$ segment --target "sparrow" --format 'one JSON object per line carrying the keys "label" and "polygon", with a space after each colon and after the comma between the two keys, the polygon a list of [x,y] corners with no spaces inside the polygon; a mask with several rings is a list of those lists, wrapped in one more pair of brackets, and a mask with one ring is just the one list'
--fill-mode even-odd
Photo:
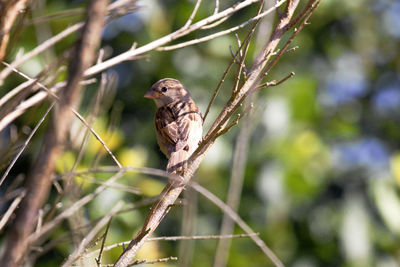
{"label": "sparrow", "polygon": [[182,83],[175,79],[169,78],[158,80],[144,96],[154,100],[157,107],[155,118],[155,125],[157,138],[157,142],[161,150],[169,160],[167,167],[167,172],[172,173],[183,173],[186,161],[197,148],[202,139],[202,125],[203,123],[201,114],[191,96]]}

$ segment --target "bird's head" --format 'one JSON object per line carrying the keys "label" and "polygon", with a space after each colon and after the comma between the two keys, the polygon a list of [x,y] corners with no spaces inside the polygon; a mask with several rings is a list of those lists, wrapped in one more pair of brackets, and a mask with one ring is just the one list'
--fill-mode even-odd
{"label": "bird's head", "polygon": [[143,97],[153,99],[158,107],[166,105],[177,100],[183,100],[187,98],[190,98],[190,94],[178,80],[170,78],[166,78],[160,80],[153,85],[149,91],[147,91]]}

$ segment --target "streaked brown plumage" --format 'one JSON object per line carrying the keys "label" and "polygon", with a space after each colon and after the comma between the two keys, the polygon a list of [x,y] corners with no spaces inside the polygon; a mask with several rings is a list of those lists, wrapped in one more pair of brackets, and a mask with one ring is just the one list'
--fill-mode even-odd
{"label": "streaked brown plumage", "polygon": [[155,83],[145,95],[146,98],[150,98],[154,100],[158,108],[155,117],[155,122],[157,137],[157,141],[161,150],[169,159],[167,171],[171,173],[181,172],[186,161],[195,150],[202,138],[202,118],[198,108],[192,99],[189,93],[181,83],[177,80],[169,78],[165,78]]}

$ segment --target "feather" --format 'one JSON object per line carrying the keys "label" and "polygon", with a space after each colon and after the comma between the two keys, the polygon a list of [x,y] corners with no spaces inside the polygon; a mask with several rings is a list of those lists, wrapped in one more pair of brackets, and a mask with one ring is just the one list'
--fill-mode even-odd
{"label": "feather", "polygon": [[197,107],[187,91],[179,81],[173,79],[167,78],[155,83],[150,90],[146,93],[145,97],[154,99],[158,108],[155,117],[155,124],[157,136],[157,141],[161,150],[169,159],[167,171],[171,173],[182,173],[185,168],[186,161],[196,149],[202,138],[202,117]]}
{"label": "feather", "polygon": [[[170,159],[167,167],[167,171],[175,172],[179,172],[183,171],[183,167],[185,162],[197,147],[202,135],[202,119],[197,107],[191,99],[185,99],[187,100],[173,102],[160,108],[157,110],[155,122],[158,135],[157,138],[159,146],[165,155]],[[173,166],[175,170],[172,169]]]}
{"label": "feather", "polygon": [[188,152],[189,151],[181,150],[174,152],[172,152],[169,159],[167,167],[167,172],[170,173],[180,173],[184,171],[184,169],[186,162],[190,155]]}

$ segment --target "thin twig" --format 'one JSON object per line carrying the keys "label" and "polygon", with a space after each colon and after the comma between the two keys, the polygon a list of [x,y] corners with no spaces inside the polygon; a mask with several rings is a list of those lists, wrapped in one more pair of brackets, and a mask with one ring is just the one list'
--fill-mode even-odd
{"label": "thin twig", "polygon": [[[76,231],[81,231],[90,228],[92,228],[94,224],[98,222],[101,218],[92,221],[84,225],[80,226],[73,230],[49,242],[44,245],[37,248],[35,254],[30,255],[30,262],[35,262],[35,259],[46,253],[59,244],[65,242],[70,242],[70,238],[74,236]],[[158,196],[152,197],[145,198],[137,202],[131,204],[127,204],[124,208],[119,210],[116,214],[121,214],[127,212],[146,206],[155,202],[158,198]],[[88,253],[82,256],[87,258]],[[96,249],[96,253],[100,252]],[[89,255],[93,256],[92,254]],[[39,245],[41,244],[36,244]]]}
{"label": "thin twig", "polygon": [[178,260],[178,258],[173,256],[169,256],[171,257],[162,258],[154,260],[148,261],[150,260],[136,260],[134,263],[127,265],[128,267],[137,265],[142,264],[153,264],[157,263],[166,262],[174,260],[174,261]]}
{"label": "thin twig", "polygon": [[[299,0],[288,0],[284,14],[277,23],[276,27],[268,41],[254,62],[249,72],[248,78],[240,89],[237,94],[231,96],[226,105],[209,130],[205,137],[196,150],[187,161],[187,167],[183,176],[182,182],[169,182],[161,194],[162,198],[158,202],[154,204],[149,213],[144,224],[139,232],[136,236],[130,243],[127,248],[116,262],[115,267],[125,266],[130,263],[151,233],[153,233],[161,221],[169,211],[171,206],[181,193],[185,185],[191,178],[202,160],[215,141],[221,128],[225,125],[240,106],[243,101],[260,82],[262,78],[263,71],[268,62],[271,52],[275,50],[282,37],[288,30],[287,26],[290,22],[293,15],[299,3]],[[256,240],[257,243],[276,265],[283,266],[281,263],[265,245],[261,240]]]}
{"label": "thin twig", "polygon": [[[80,22],[69,27],[58,34],[52,37],[39,45],[29,52],[13,61],[10,65],[15,68],[16,68],[25,62],[37,55],[45,51],[50,47],[54,46],[58,42],[65,38],[71,34],[79,30],[83,27],[84,23]],[[118,0],[108,5],[108,12],[112,12],[117,9],[124,10],[120,7],[127,4],[133,1]],[[4,80],[12,71],[11,69],[7,68],[0,72],[0,86]],[[132,6],[132,3],[129,4]]]}
{"label": "thin twig", "polygon": [[39,239],[39,238],[53,229],[60,223],[67,218],[73,214],[79,209],[88,203],[101,193],[106,189],[107,189],[109,184],[111,184],[123,176],[124,172],[120,171],[113,176],[107,180],[105,184],[97,187],[95,191],[83,197],[74,203],[74,204],[63,211],[52,220],[43,225],[40,231],[36,232],[29,236],[28,240],[32,243]]}
{"label": "thin twig", "polygon": [[[250,234],[242,234],[220,235],[205,235],[183,236],[173,236],[155,237],[147,239],[147,242],[164,241],[169,241],[190,240],[202,240],[223,239],[245,238],[248,238],[255,235],[259,235],[259,233],[252,233]],[[104,247],[103,251],[108,251],[115,248],[122,247],[128,245],[130,241],[123,241],[125,242],[121,242],[117,243]],[[94,254],[95,254],[99,253],[100,249],[96,249],[96,250],[90,252],[83,256],[90,258]]]}
{"label": "thin twig", "polygon": [[108,224],[107,224],[105,232],[102,238],[102,241],[100,249],[98,258],[96,258],[96,262],[99,267],[101,263],[101,260],[104,248],[106,238],[111,224],[112,218],[112,216],[109,220]]}
{"label": "thin twig", "polygon": [[[125,166],[121,168],[120,168],[116,166],[101,166],[103,167],[98,167],[90,169],[86,171],[75,172],[62,175],[58,176],[62,178],[68,175],[81,176],[90,174],[95,173],[115,173],[120,171],[126,173],[130,172],[139,173],[157,176],[158,177],[163,177],[167,178],[172,181],[180,181],[181,177],[175,174],[171,174],[163,170],[153,168],[141,167]],[[104,185],[109,184],[109,178]]]}
{"label": "thin twig", "polygon": [[226,133],[232,128],[238,124],[239,120],[243,117],[241,113],[237,114],[236,118],[228,125],[223,128],[217,133],[216,137],[218,137]]}
{"label": "thin twig", "polygon": [[273,11],[279,6],[283,4],[287,0],[281,0],[274,6],[269,9],[250,19],[234,27],[229,28],[229,29],[218,32],[201,38],[188,41],[175,45],[167,46],[156,48],[157,51],[167,51],[176,49],[207,41],[236,31],[246,26],[251,23],[260,19],[271,13]]}
{"label": "thin twig", "polygon": [[[243,47],[243,46],[248,44],[251,37],[252,37],[253,32],[254,31],[250,30],[240,47],[238,47],[238,50],[234,56],[233,54],[233,58],[232,60],[226,69],[221,78],[212,96],[206,109],[205,113],[203,117],[203,125],[205,121],[212,105],[215,99],[219,92],[219,91],[227,76],[227,75],[232,67],[236,61],[236,59],[239,54],[239,53]],[[256,23],[252,26],[255,27],[257,23]]]}
{"label": "thin twig", "polygon": [[[221,200],[205,188],[194,182],[190,182],[191,187],[211,201],[218,207],[226,214],[228,214],[230,218],[234,220],[246,233],[250,235],[250,234],[254,233],[250,227],[239,217],[235,211],[234,211],[227,205]],[[257,245],[271,260],[275,265],[279,267],[283,267],[284,265],[274,253],[269,249],[261,238],[257,235],[252,235],[248,237],[250,237]]]}
{"label": "thin twig", "polygon": [[192,23],[195,16],[196,15],[202,1],[203,0],[197,0],[194,8],[189,18],[185,24],[182,28],[181,30],[184,30],[188,28]]}
{"label": "thin twig", "polygon": [[[0,119],[0,131],[4,129],[8,124],[21,115],[25,113],[26,110],[35,105],[43,101],[49,94],[43,91],[40,91],[28,99],[19,104],[12,112]],[[12,69],[23,77],[29,80],[34,80],[34,84],[35,84],[44,89],[49,90],[50,94],[54,95],[62,88],[67,84],[62,82],[55,86],[50,89],[48,89],[41,83],[37,82],[37,80],[31,78],[16,69]],[[96,79],[85,80],[80,82],[81,85],[87,85],[92,83],[96,81]],[[3,62],[3,64],[11,66],[4,62]]]}
{"label": "thin twig", "polygon": [[[280,49],[275,57],[268,65],[262,73],[262,75],[266,75],[269,71],[278,61],[283,54],[288,48],[291,43],[294,39],[307,23],[307,21],[319,5],[321,1],[322,0],[309,0],[307,6],[309,6],[309,9],[304,9],[301,14],[303,15],[301,17],[297,16],[296,19],[296,23],[302,18],[303,20],[301,24],[300,24],[298,28],[296,28],[288,40],[287,40],[282,49]],[[295,24],[293,23],[289,23],[283,27],[281,30],[287,30]]]}
{"label": "thin twig", "polygon": [[36,125],[35,127],[30,133],[28,137],[25,141],[23,145],[11,162],[2,176],[0,180],[0,187],[4,181],[12,168],[20,156],[28,145],[31,139],[36,132],[47,116],[48,114],[54,106],[55,102],[54,100],[47,109],[44,114]]}
{"label": "thin twig", "polygon": [[[82,28],[84,24],[83,22],[78,22],[80,23],[75,24],[44,42],[40,45],[36,47],[31,51],[20,57],[10,64],[11,67],[15,68],[19,66],[23,63],[46,50],[53,45],[66,37],[74,32],[75,32]],[[6,68],[0,72],[0,85],[1,85],[6,77],[12,72],[12,68]]]}
{"label": "thin twig", "polygon": [[106,223],[110,221],[112,217],[116,214],[116,212],[122,208],[123,204],[120,200],[111,210],[108,214],[101,219],[91,230],[82,240],[78,247],[75,249],[73,253],[69,255],[69,256],[66,260],[61,266],[63,267],[67,267],[69,266],[79,258],[84,251],[84,250],[89,244],[96,236],[101,229],[103,228]]}
{"label": "thin twig", "polygon": [[[236,35],[238,45],[238,49],[240,57],[240,61],[238,62],[239,66],[238,70],[236,75],[235,84],[233,88],[233,97],[237,92],[238,94],[238,89],[241,76],[242,70],[244,70],[243,75],[244,73],[244,78],[247,79],[247,73],[248,71],[245,66],[244,63],[249,47],[250,41],[252,37],[254,34],[256,26],[257,26],[260,19],[257,19],[253,24],[248,34],[249,38],[244,39],[246,40],[244,44],[244,49],[242,49],[238,35]],[[264,2],[262,1],[259,6],[257,11],[257,15],[261,15],[260,14],[262,10]],[[272,8],[268,9],[272,11]],[[279,7],[274,7],[277,8]]]}
{"label": "thin twig", "polygon": [[287,80],[295,75],[295,74],[296,73],[292,72],[290,73],[286,76],[280,80],[278,81],[274,81],[276,80],[268,82],[267,82],[258,86],[256,89],[256,90],[260,90],[267,87],[280,85],[281,84]]}
{"label": "thin twig", "polygon": [[86,11],[82,8],[74,8],[76,9],[65,10],[51,14],[39,17],[34,18],[30,21],[24,24],[23,26],[25,27],[30,26],[34,24],[39,24],[51,21],[51,20],[62,19],[62,18],[74,16],[84,14],[84,11]]}
{"label": "thin twig", "polygon": [[[231,15],[242,9],[259,1],[260,0],[245,0],[228,8],[191,25],[185,30],[180,29],[174,32],[154,41],[135,49],[131,49],[119,55],[97,64],[86,70],[83,76],[87,77],[98,73],[113,66],[128,60],[132,60],[140,58],[140,55],[146,53],[171,42],[181,37],[186,35],[214,22]],[[18,112],[14,112],[13,115],[4,120],[4,119],[0,121],[0,127],[2,123],[6,125],[10,123],[22,114],[24,110],[32,106],[41,102],[48,95],[41,92],[39,92],[27,100],[26,99],[24,107]],[[61,82],[49,89],[53,91],[57,90],[65,86],[65,83]],[[1,72],[0,75],[0,82],[4,79]],[[11,72],[8,68],[3,71]],[[281,0],[281,4],[287,0]],[[42,47],[43,51],[48,47]],[[118,2],[118,1],[110,5],[110,6]]]}
{"label": "thin twig", "polygon": [[[236,142],[232,165],[230,181],[227,196],[226,204],[236,212],[237,212],[240,202],[242,189],[247,158],[247,154],[250,137],[251,129],[250,125],[252,121],[254,112],[250,112],[244,123],[240,129]],[[218,267],[226,266],[226,262],[228,257],[231,240],[229,239],[218,240],[218,243],[213,266]],[[220,234],[222,235],[231,234],[234,229],[234,222],[225,212],[222,220]],[[253,95],[250,99],[246,99],[245,104],[251,107]]]}
{"label": "thin twig", "polygon": [[214,22],[222,18],[230,15],[246,7],[255,3],[259,2],[259,0],[245,0],[226,9],[206,18],[199,21],[191,25],[183,31],[180,29],[163,37],[158,39],[143,46],[139,47],[134,50],[130,50],[123,53],[99,64],[95,65],[84,72],[85,77],[93,75],[111,67],[115,65],[123,62],[133,57],[153,50],[166,44],[183,36],[187,35],[192,32],[199,29],[204,26]]}
{"label": "thin twig", "polygon": [[11,216],[14,212],[15,210],[18,206],[21,201],[24,197],[26,193],[24,189],[17,198],[15,198],[7,210],[2,217],[0,221],[0,232],[9,220]]}
{"label": "thin twig", "polygon": [[[124,191],[129,193],[137,195],[141,195],[142,193],[140,189],[129,186],[122,184],[118,183],[114,183],[110,184],[106,183],[106,181],[92,177],[84,176],[79,176],[83,179],[94,184],[106,185],[108,188],[112,188],[118,190]],[[74,176],[72,172],[69,177],[73,177]],[[68,173],[64,176],[69,176]]]}
{"label": "thin twig", "polygon": [[[4,205],[4,202],[8,202],[8,201],[17,197],[25,190],[23,188],[19,188],[14,190],[12,188],[9,192],[8,187],[7,190],[5,194],[1,197],[0,201],[0,205]],[[15,181],[14,180],[10,186],[10,187],[14,187],[14,181],[15,182],[16,182],[15,184],[20,184],[23,179],[23,175],[18,175],[15,180]]]}
{"label": "thin twig", "polygon": [[224,17],[217,21],[213,23],[209,24],[206,25],[201,27],[200,29],[203,30],[205,30],[213,28],[221,24],[230,18],[232,16],[228,16]]}
{"label": "thin twig", "polygon": [[215,2],[215,6],[214,13],[212,14],[217,14],[219,10],[219,0],[216,0]]}
{"label": "thin twig", "polygon": [[251,233],[249,234],[240,234],[220,235],[212,235],[192,236],[182,236],[162,237],[158,237],[150,238],[147,240],[148,242],[155,241],[169,241],[188,240],[200,240],[219,239],[225,239],[242,238],[246,238],[259,235],[259,233]]}
{"label": "thin twig", "polygon": [[[178,260],[178,258],[177,257],[169,256],[171,257],[156,259],[158,260],[150,260],[152,261],[146,260],[137,260],[132,263],[127,265],[127,267],[138,265],[147,264],[153,264],[162,262],[166,262],[174,260]],[[112,267],[115,265],[113,264],[104,264],[106,265],[101,265],[101,267]]]}
{"label": "thin twig", "polygon": [[52,182],[52,176],[55,170],[56,159],[62,153],[72,117],[70,111],[70,107],[79,103],[80,88],[81,88],[80,82],[83,77],[83,71],[87,69],[93,62],[98,45],[100,41],[102,25],[106,12],[107,4],[107,0],[91,0],[87,9],[85,25],[81,34],[81,37],[72,51],[71,58],[68,70],[68,77],[67,84],[61,95],[57,111],[54,114],[53,120],[48,125],[45,134],[42,149],[31,169],[27,177],[25,185],[27,189],[26,197],[22,200],[20,209],[18,211],[15,221],[7,235],[7,245],[1,261],[4,266],[12,267],[20,265],[28,252],[30,243],[28,237],[32,233],[39,211],[45,202],[49,194]]}
{"label": "thin twig", "polygon": [[[114,161],[119,167],[122,167],[122,165],[117,159],[112,152],[107,146],[100,136],[98,134],[80,114],[72,107],[68,107],[79,120],[88,128],[95,137],[102,145]],[[42,92],[47,96],[47,94],[59,101],[60,98],[50,89],[49,89],[41,83],[37,81],[36,80],[36,84],[46,91],[47,93]],[[30,77],[8,64],[3,62],[3,64],[7,65],[9,67],[14,71],[23,77],[28,80],[33,80]],[[79,84],[84,85],[88,81],[84,81]],[[24,112],[25,108],[22,108],[20,112]],[[0,124],[0,131],[1,129],[1,122]],[[40,94],[36,94],[37,97]]]}

